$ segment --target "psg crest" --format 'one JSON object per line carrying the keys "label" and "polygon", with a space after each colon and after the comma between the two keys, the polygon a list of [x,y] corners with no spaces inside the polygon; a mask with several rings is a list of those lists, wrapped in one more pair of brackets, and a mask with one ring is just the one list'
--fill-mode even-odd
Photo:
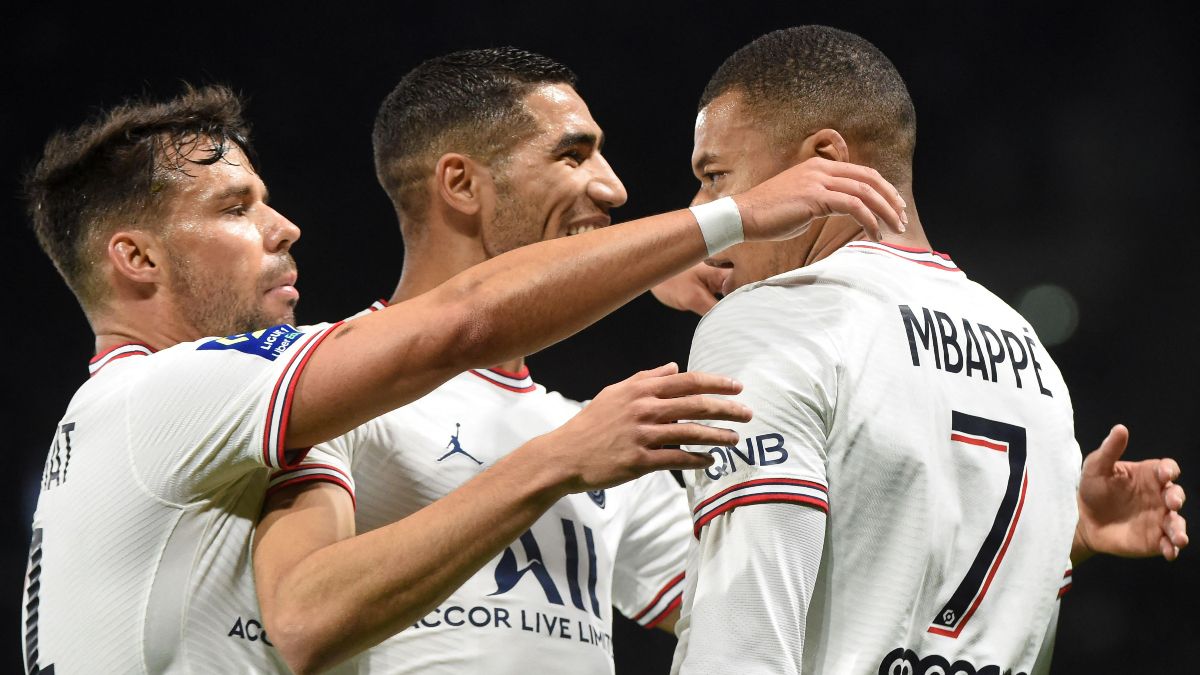
{"label": "psg crest", "polygon": [[605,490],[601,489],[596,491],[588,491],[587,494],[598,507],[602,509],[605,507],[606,501]]}

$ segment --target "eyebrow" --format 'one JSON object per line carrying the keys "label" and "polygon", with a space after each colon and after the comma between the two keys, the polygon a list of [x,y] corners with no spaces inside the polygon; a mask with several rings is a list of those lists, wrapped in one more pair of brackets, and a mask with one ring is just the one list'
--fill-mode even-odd
{"label": "eyebrow", "polygon": [[712,152],[706,152],[692,163],[692,167],[693,173],[699,175],[702,171],[704,166],[709,163],[719,159],[719,155]]}
{"label": "eyebrow", "polygon": [[552,150],[550,154],[556,154],[575,146],[581,145],[594,146],[597,150],[601,150],[605,139],[602,135],[598,136],[589,132],[570,132],[563,135]]}
{"label": "eyebrow", "polygon": [[[243,184],[230,187],[212,196],[214,201],[223,201],[235,197],[244,198],[248,196],[252,193],[253,189],[250,184]],[[263,203],[269,203],[269,193],[264,189],[262,200]]]}

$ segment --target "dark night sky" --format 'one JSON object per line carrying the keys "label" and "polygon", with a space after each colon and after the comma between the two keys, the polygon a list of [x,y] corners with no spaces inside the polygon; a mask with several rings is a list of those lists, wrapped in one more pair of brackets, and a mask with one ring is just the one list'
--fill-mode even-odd
{"label": "dark night sky", "polygon": [[[456,49],[511,44],[557,57],[581,75],[580,91],[608,136],[605,152],[630,192],[630,203],[616,214],[618,221],[687,205],[695,187],[688,167],[695,102],[712,71],[735,49],[768,30],[801,23],[825,23],[863,34],[892,58],[910,86],[919,121],[915,192],[929,238],[976,279],[1016,306],[1032,287],[1051,283],[1078,304],[1078,329],[1051,352],[1071,386],[1081,447],[1089,451],[1118,420],[1132,427],[1132,458],[1173,454],[1185,466],[1184,487],[1200,492],[1200,447],[1182,418],[1197,411],[1194,290],[1187,262],[1196,242],[1197,46],[1186,19],[1136,2],[1122,10],[1074,10],[1022,3],[981,3],[982,9],[904,7],[754,7],[753,3],[640,3],[633,9],[564,3],[542,6],[514,2],[473,8],[457,2],[415,10],[398,3],[381,12],[227,11],[208,5],[190,15],[159,5],[150,13],[42,7],[4,12],[1,139],[6,309],[13,323],[2,339],[10,361],[2,394],[5,425],[17,431],[6,461],[17,488],[4,493],[0,604],[9,606],[9,638],[0,643],[0,672],[18,669],[18,605],[36,486],[53,425],[85,374],[93,343],[88,324],[31,235],[18,198],[18,179],[53,130],[79,123],[93,111],[139,93],[174,94],[182,81],[228,83],[247,95],[262,169],[277,207],[305,229],[295,252],[301,271],[302,323],[341,317],[392,291],[403,256],[392,212],[372,174],[370,130],[376,106],[404,72],[425,58]],[[1200,621],[1191,607],[1200,590],[1200,569],[1189,551],[1179,563],[1093,559],[1077,570],[1059,628],[1055,673],[1185,671],[1200,658]],[[576,338],[530,359],[535,378],[580,399],[640,368],[685,358],[694,319],[660,307],[647,295]],[[619,673],[666,672],[672,639],[620,629],[617,635]]]}

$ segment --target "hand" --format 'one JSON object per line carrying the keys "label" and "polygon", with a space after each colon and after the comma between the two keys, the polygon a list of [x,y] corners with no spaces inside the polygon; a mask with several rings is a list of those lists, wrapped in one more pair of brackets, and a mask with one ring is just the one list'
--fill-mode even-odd
{"label": "hand", "polygon": [[1168,560],[1174,560],[1188,543],[1185,520],[1178,512],[1185,500],[1184,489],[1173,482],[1181,474],[1178,464],[1171,458],[1146,460],[1138,462],[1118,461],[1127,447],[1129,431],[1124,425],[1115,425],[1097,450],[1084,459],[1078,496],[1079,518],[1071,556],[1073,563],[1077,564],[1094,553],[1105,553],[1126,557],[1152,557],[1160,554]]}
{"label": "hand", "polygon": [[746,422],[753,416],[747,407],[732,400],[710,397],[702,394],[736,395],[743,387],[729,378],[700,372],[679,373],[677,364],[671,363],[652,370],[639,372],[625,381],[607,387],[573,419],[546,436],[547,462],[552,462],[568,473],[562,483],[566,493],[602,489],[630,480],[655,470],[672,469],[702,469],[712,464],[711,456],[663,446],[686,444],[724,446],[736,444],[739,436],[731,430],[677,421],[695,419]]}
{"label": "hand", "polygon": [[813,219],[837,215],[848,215],[858,223],[872,240],[880,241],[883,226],[903,234],[907,221],[906,204],[898,191],[873,168],[842,162],[813,157],[734,197],[741,213],[745,241],[782,240],[802,234]]}
{"label": "hand", "polygon": [[668,307],[683,311],[690,311],[702,316],[718,302],[717,294],[722,292],[722,287],[729,274],[728,270],[702,263],[698,264],[650,289],[655,298]]}

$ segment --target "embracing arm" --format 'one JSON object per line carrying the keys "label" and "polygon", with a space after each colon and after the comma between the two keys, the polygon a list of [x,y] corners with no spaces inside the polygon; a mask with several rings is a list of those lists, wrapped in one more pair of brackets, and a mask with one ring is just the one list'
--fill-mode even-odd
{"label": "embracing arm", "polygon": [[587,407],[561,428],[532,440],[445,497],[391,525],[355,537],[351,498],[343,489],[326,484],[287,489],[270,497],[256,535],[254,554],[255,578],[263,617],[274,644],[292,669],[301,674],[329,667],[415,623],[529,527],[553,503],[568,493],[607,487],[662,468],[703,468],[710,460],[681,450],[659,449],[662,445],[691,443],[721,445],[737,441],[732,431],[691,423],[674,423],[681,419],[749,420],[749,411],[740,404],[699,394],[735,394],[741,387],[727,378],[693,372],[680,374],[673,364],[638,374],[601,392]]}
{"label": "embracing arm", "polygon": [[1129,431],[1124,425],[1115,425],[1098,449],[1085,457],[1077,496],[1079,517],[1071,552],[1072,565],[1077,565],[1096,553],[1104,553],[1125,557],[1152,557],[1160,554],[1167,560],[1174,560],[1188,543],[1186,521],[1179,513],[1185,499],[1184,489],[1173,482],[1180,476],[1180,466],[1171,458],[1138,461],[1120,461],[1128,443]]}
{"label": "embracing arm", "polygon": [[[681,210],[573,236],[526,246],[480,264],[456,276],[434,290],[339,327],[316,349],[301,375],[287,423],[287,448],[300,448],[328,440],[376,416],[418,398],[457,373],[535,352],[582,329],[654,285],[708,256],[706,244],[692,212]],[[813,218],[849,213],[875,238],[883,227],[902,231],[903,199],[874,169],[814,157],[733,198],[739,209],[746,240],[784,239],[802,232]]]}

